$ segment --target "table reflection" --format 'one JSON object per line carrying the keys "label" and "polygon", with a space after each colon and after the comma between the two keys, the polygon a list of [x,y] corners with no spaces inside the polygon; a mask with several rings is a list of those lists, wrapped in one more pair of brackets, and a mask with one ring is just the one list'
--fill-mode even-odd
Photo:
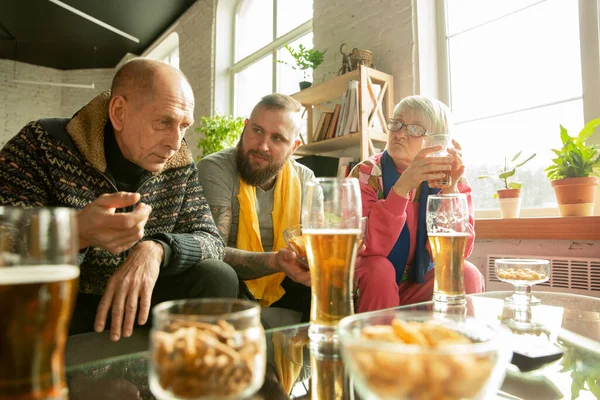
{"label": "table reflection", "polygon": [[[563,354],[560,359],[547,363],[532,371],[524,372],[511,365],[501,390],[513,396],[524,398],[560,399],[565,398],[600,399],[600,299],[582,296],[544,292],[535,292],[542,304],[524,310],[508,307],[503,300],[512,292],[492,292],[468,296],[466,304],[457,306],[435,307],[432,302],[422,303],[399,308],[404,311],[429,311],[439,318],[458,318],[473,317],[489,324],[505,324],[512,319],[525,319],[533,324],[529,329],[513,329],[514,339],[523,343],[530,341],[535,344],[542,340],[561,347]],[[267,331],[267,367],[264,386],[250,400],[323,399],[360,399],[353,389],[352,380],[346,373],[338,348],[325,344],[313,347],[308,339],[308,324]],[[147,353],[143,352],[70,367],[67,372],[71,400],[138,399],[154,399],[148,387],[147,372],[148,368]]]}

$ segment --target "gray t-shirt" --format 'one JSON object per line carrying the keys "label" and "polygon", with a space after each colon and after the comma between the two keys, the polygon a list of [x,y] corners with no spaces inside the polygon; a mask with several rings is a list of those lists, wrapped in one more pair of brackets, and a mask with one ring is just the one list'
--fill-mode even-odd
{"label": "gray t-shirt", "polygon": [[[239,190],[239,176],[237,169],[235,155],[235,148],[229,148],[210,155],[200,160],[197,165],[200,184],[202,185],[206,199],[211,207],[232,207],[232,221],[227,246],[236,248],[239,214],[239,203],[237,197]],[[256,207],[259,223],[262,246],[265,251],[271,251],[273,244],[273,225],[272,216],[274,187],[266,192],[256,186]],[[303,192],[306,182],[314,178],[314,173],[307,167],[292,160],[293,165],[300,179],[301,186]]]}

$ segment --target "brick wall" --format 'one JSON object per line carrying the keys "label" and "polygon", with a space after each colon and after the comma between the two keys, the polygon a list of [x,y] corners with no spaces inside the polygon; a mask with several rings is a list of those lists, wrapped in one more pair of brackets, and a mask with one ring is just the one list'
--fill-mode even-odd
{"label": "brick wall", "polygon": [[0,60],[0,147],[30,121],[48,117],[69,117],[82,106],[103,90],[109,88],[113,73],[113,69],[82,70],[64,71],[22,63],[16,63],[16,79],[24,80],[75,83],[87,84],[95,81],[95,90],[85,89],[65,88],[42,85],[22,84],[13,82],[15,66],[14,60]]}
{"label": "brick wall", "polygon": [[60,107],[62,116],[70,117],[84,105],[88,103],[93,97],[102,91],[109,90],[116,69],[108,69],[71,70],[63,71],[63,83],[87,84],[94,83],[96,89],[62,88],[61,93],[61,98]]}
{"label": "brick wall", "polygon": [[[60,107],[61,87],[43,86],[13,83],[15,65],[14,61],[6,60],[0,60],[0,146],[17,133],[23,125],[33,120],[45,117],[60,116],[61,112]],[[28,80],[42,80],[56,82],[61,82],[61,71],[20,63],[16,63],[17,79]]]}
{"label": "brick wall", "polygon": [[415,80],[414,68],[415,38],[413,26],[414,14],[413,2],[408,0],[314,0],[313,34],[314,47],[322,51],[326,50],[324,63],[315,70],[315,84],[336,76],[342,64],[341,44],[346,43],[349,51],[355,48],[373,51],[373,63],[375,68],[392,75],[394,79],[394,99],[397,100],[407,95],[414,94]]}

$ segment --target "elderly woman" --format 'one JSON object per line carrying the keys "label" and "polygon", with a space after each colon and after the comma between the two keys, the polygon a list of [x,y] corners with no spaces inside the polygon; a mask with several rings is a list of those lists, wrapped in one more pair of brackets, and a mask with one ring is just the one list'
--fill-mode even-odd
{"label": "elderly woman", "polygon": [[[364,249],[356,260],[355,283],[359,292],[358,312],[368,311],[432,300],[434,273],[426,237],[424,218],[427,195],[431,192],[427,181],[435,181],[444,177],[444,171],[448,171],[451,177],[451,186],[442,189],[441,194],[462,193],[467,195],[470,213],[469,224],[469,237],[465,252],[465,259],[471,254],[474,240],[473,210],[470,186],[462,176],[464,172],[459,145],[453,140],[454,149],[448,149],[448,157],[426,157],[431,153],[441,150],[441,145],[422,149],[423,137],[428,134],[449,133],[450,111],[447,106],[437,100],[421,96],[409,96],[396,105],[393,118],[388,122],[389,136],[386,150],[362,162],[353,169],[351,176],[359,179],[362,198],[363,215],[369,217]],[[466,261],[463,268],[466,293],[483,292],[483,277],[474,265]]]}

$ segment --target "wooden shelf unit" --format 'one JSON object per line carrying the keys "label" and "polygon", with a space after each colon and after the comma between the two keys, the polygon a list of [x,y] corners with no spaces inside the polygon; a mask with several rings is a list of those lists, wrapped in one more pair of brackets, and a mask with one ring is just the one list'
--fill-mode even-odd
{"label": "wooden shelf unit", "polygon": [[[385,73],[361,65],[357,69],[291,95],[306,108],[307,120],[307,142],[298,148],[295,154],[300,155],[308,155],[341,151],[353,147],[359,148],[360,160],[364,160],[375,152],[375,143],[387,143],[388,133],[386,121],[392,116],[394,104],[393,95],[393,77]],[[349,80],[358,80],[359,96],[359,131],[342,136],[315,142],[312,141],[316,121],[313,120],[314,110],[320,108],[322,103],[342,97],[347,89]],[[378,118],[384,131],[380,132],[372,128],[365,129],[364,127],[371,126],[374,118]],[[373,84],[377,84],[382,87],[377,98],[373,90]],[[369,120],[369,104],[374,104],[373,111]]]}

